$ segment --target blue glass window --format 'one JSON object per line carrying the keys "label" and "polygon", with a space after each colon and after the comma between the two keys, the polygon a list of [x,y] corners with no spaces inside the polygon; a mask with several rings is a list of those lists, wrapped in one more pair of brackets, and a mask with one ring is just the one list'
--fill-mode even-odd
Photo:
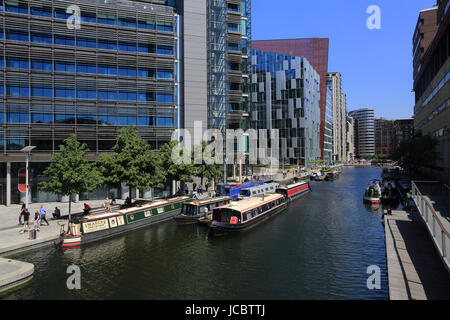
{"label": "blue glass window", "polygon": [[55,18],[67,19],[68,18],[72,15],[69,14],[65,12],[67,11],[64,9],[59,8],[55,8],[54,10],[54,14]]}
{"label": "blue glass window", "polygon": [[119,18],[118,25],[122,26],[133,27],[135,28],[136,26],[136,20],[132,18]]}
{"label": "blue glass window", "polygon": [[117,93],[114,91],[103,90],[99,90],[98,93],[98,99],[101,100],[117,100]]}
{"label": "blue glass window", "polygon": [[75,91],[74,89],[64,88],[55,88],[55,97],[60,98],[70,99],[74,99],[75,97]]}
{"label": "blue glass window", "polygon": [[119,42],[119,50],[123,51],[127,51],[136,52],[136,43],[123,42]]}
{"label": "blue glass window", "polygon": [[147,44],[139,44],[138,47],[138,52],[147,53],[151,53],[152,51],[152,46]]}
{"label": "blue glass window", "polygon": [[28,33],[23,31],[11,30],[7,30],[6,33],[6,38],[10,40],[23,41],[29,41]]}
{"label": "blue glass window", "polygon": [[75,72],[75,66],[73,63],[61,62],[55,62],[55,71],[68,72]]}
{"label": "blue glass window", "polygon": [[53,97],[53,92],[52,88],[48,87],[41,87],[33,86],[32,89],[32,96],[39,97],[45,97],[49,98]]}
{"label": "blue glass window", "polygon": [[94,74],[98,72],[97,71],[96,65],[92,64],[77,64],[77,72],[82,73],[90,73]]}
{"label": "blue glass window", "polygon": [[136,73],[136,68],[130,67],[119,67],[119,75],[121,76],[136,77],[137,71]]}
{"label": "blue glass window", "polygon": [[7,114],[7,123],[14,124],[26,124],[30,122],[29,119],[29,114],[28,112],[24,112],[8,111]]}
{"label": "blue glass window", "polygon": [[166,79],[170,80],[173,79],[173,71],[171,70],[158,70],[157,73],[157,79]]}
{"label": "blue glass window", "polygon": [[77,46],[91,48],[95,48],[97,47],[96,42],[96,40],[94,39],[81,37],[77,37]]}
{"label": "blue glass window", "polygon": [[173,30],[173,23],[171,22],[157,22],[157,30],[162,31],[167,31],[172,32]]}
{"label": "blue glass window", "polygon": [[41,60],[32,60],[32,69],[39,70],[50,71],[50,73],[53,69],[53,66],[51,61]]}
{"label": "blue glass window", "polygon": [[29,95],[29,90],[28,86],[22,85],[7,85],[7,95],[14,96],[19,96],[28,97]]}
{"label": "blue glass window", "polygon": [[34,42],[48,44],[52,44],[52,39],[51,35],[42,33],[32,33],[31,36],[31,41]]}
{"label": "blue glass window", "polygon": [[95,23],[97,22],[96,15],[95,13],[83,12],[81,12],[81,15],[80,20],[83,22],[90,22]]}
{"label": "blue glass window", "polygon": [[99,74],[108,75],[117,75],[117,70],[115,66],[101,65],[99,65],[98,68],[98,72]]}
{"label": "blue glass window", "polygon": [[116,41],[106,40],[98,40],[98,48],[100,49],[117,50],[117,45]]}
{"label": "blue glass window", "polygon": [[29,68],[29,64],[27,59],[11,58],[7,57],[7,67],[14,68],[18,68],[27,69]]}
{"label": "blue glass window", "polygon": [[55,44],[62,45],[73,46],[75,45],[75,41],[74,37],[70,36],[55,35]]}
{"label": "blue glass window", "polygon": [[32,7],[31,8],[31,14],[34,15],[42,16],[47,17],[52,17],[52,9],[49,7],[45,7],[39,6],[41,7],[34,6]]}
{"label": "blue glass window", "polygon": [[171,93],[157,93],[157,103],[162,104],[172,104],[173,102],[173,94]]}
{"label": "blue glass window", "polygon": [[141,68],[139,69],[138,70],[138,77],[144,77],[153,78],[154,76],[154,69]]}
{"label": "blue glass window", "polygon": [[162,45],[158,45],[157,50],[157,54],[172,55],[173,55],[173,47],[171,46]]}
{"label": "blue glass window", "polygon": [[84,99],[95,100],[97,97],[96,91],[95,90],[81,89],[77,89],[77,98],[80,99]]}
{"label": "blue glass window", "polygon": [[136,92],[132,92],[120,91],[118,100],[125,101],[136,101],[137,97],[136,99],[137,96]]}
{"label": "blue glass window", "polygon": [[6,5],[6,11],[11,12],[17,13],[28,14],[28,6],[26,3],[22,3],[11,1],[5,1]]}
{"label": "blue glass window", "polygon": [[102,14],[98,14],[97,17],[97,22],[99,23],[112,25],[116,25],[116,18],[115,16],[111,16]]}
{"label": "blue glass window", "polygon": [[155,30],[155,25],[154,21],[139,21],[138,23],[138,27],[141,28],[153,30]]}
{"label": "blue glass window", "polygon": [[41,123],[46,124],[53,123],[53,115],[50,113],[32,113],[32,123]]}

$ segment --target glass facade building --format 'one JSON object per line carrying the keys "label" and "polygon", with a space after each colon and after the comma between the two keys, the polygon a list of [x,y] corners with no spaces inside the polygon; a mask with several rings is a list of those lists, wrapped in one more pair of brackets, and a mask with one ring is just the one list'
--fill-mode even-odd
{"label": "glass facade building", "polygon": [[326,103],[325,114],[324,137],[324,146],[323,157],[324,163],[330,165],[333,161],[333,105],[332,86],[330,81],[327,81],[327,86]]}
{"label": "glass facade building", "polygon": [[32,198],[36,201],[46,201],[52,198],[38,192],[37,185],[43,178],[42,172],[53,154],[70,134],[76,134],[78,141],[88,144],[90,159],[95,159],[99,153],[110,151],[121,128],[127,126],[135,126],[140,136],[155,149],[169,141],[173,130],[180,125],[180,72],[179,17],[170,1],[118,1],[82,0],[75,2],[80,10],[80,28],[69,26],[73,11],[68,10],[74,2],[32,0],[28,1],[2,1],[0,8],[0,48],[0,124],[0,155],[2,164],[0,180],[3,202],[18,202],[20,196],[16,188],[18,167],[23,167],[24,155],[20,150],[27,145],[35,146],[31,159]]}
{"label": "glass facade building", "polygon": [[363,158],[367,156],[375,156],[375,127],[374,110],[371,108],[363,108],[353,111],[349,112],[349,116],[355,120],[354,129],[355,139],[354,137],[355,149],[355,157],[359,158]]}
{"label": "glass facade building", "polygon": [[321,158],[320,137],[320,110],[319,106],[320,86],[320,76],[305,58],[252,49],[252,103],[251,124],[253,129],[278,129],[280,138],[280,152],[279,159],[280,163],[307,166],[310,162]]}

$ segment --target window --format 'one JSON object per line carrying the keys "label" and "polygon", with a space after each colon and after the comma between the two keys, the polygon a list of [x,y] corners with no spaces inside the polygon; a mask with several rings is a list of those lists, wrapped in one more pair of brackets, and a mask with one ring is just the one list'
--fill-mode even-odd
{"label": "window", "polygon": [[99,122],[103,125],[117,125],[116,110],[115,108],[107,107],[99,107],[98,110],[98,118]]}
{"label": "window", "polygon": [[51,87],[43,87],[33,86],[32,89],[32,96],[37,97],[45,97],[49,98],[53,97],[52,91],[53,93],[53,91]]}
{"label": "window", "polygon": [[68,19],[70,16],[70,14],[66,13],[66,10],[64,9],[59,8],[55,8],[54,10],[54,14],[55,18]]}
{"label": "window", "polygon": [[32,69],[37,70],[51,71],[53,70],[53,66],[51,61],[41,60],[32,60]]}
{"label": "window", "polygon": [[136,68],[130,67],[119,67],[119,76],[136,77]]}
{"label": "window", "polygon": [[97,73],[97,69],[95,64],[77,64],[77,72],[80,73],[90,73],[94,74]]}
{"label": "window", "polygon": [[75,97],[75,91],[74,89],[64,88],[55,88],[55,97],[60,98],[70,99],[74,99]]}
{"label": "window", "polygon": [[136,26],[136,20],[133,18],[119,18],[118,23],[118,25],[122,26],[133,27],[135,28]]}
{"label": "window", "polygon": [[52,9],[49,7],[38,6],[35,6],[31,7],[31,14],[34,15],[42,16],[47,17],[52,17]]}
{"label": "window", "polygon": [[27,112],[20,112],[9,110],[7,113],[7,123],[14,124],[25,124],[29,123],[29,113]]}
{"label": "window", "polygon": [[63,62],[55,62],[55,71],[66,72],[75,72],[75,66],[73,63]]}
{"label": "window", "polygon": [[172,55],[173,55],[173,47],[171,46],[162,45],[158,45],[157,50],[157,54]]}
{"label": "window", "polygon": [[140,68],[138,70],[138,77],[144,77],[153,78],[154,76],[154,69]]}
{"label": "window", "polygon": [[11,30],[6,30],[6,38],[10,40],[23,41],[29,41],[28,33],[23,31]]}
{"label": "window", "polygon": [[116,17],[114,16],[104,15],[102,14],[98,14],[97,17],[97,22],[99,23],[112,25],[116,25]]}
{"label": "window", "polygon": [[173,94],[171,93],[157,93],[157,103],[164,104],[172,104],[173,102]]}
{"label": "window", "polygon": [[84,99],[95,100],[97,99],[97,95],[95,90],[81,89],[77,89],[77,98],[80,99]]}
{"label": "window", "polygon": [[7,67],[12,68],[18,68],[27,69],[29,68],[29,64],[27,59],[11,58],[7,57]]}
{"label": "window", "polygon": [[16,2],[12,1],[5,1],[6,5],[6,11],[11,12],[17,13],[28,14],[28,5],[25,3]]}
{"label": "window", "polygon": [[52,36],[48,34],[40,33],[32,33],[31,36],[31,41],[34,42],[46,44],[52,44]]}
{"label": "window", "polygon": [[117,95],[116,91],[100,90],[98,92],[98,99],[101,100],[117,100]]}
{"label": "window", "polygon": [[116,41],[108,40],[98,40],[98,48],[100,49],[117,50],[117,45]]}
{"label": "window", "polygon": [[99,65],[98,68],[98,72],[99,74],[108,75],[117,75],[117,70],[115,66],[101,65]]}
{"label": "window", "polygon": [[165,79],[172,80],[173,78],[173,71],[171,70],[158,70],[157,73],[157,79]]}
{"label": "window", "polygon": [[127,51],[136,52],[136,43],[123,42],[119,42],[119,50],[122,51]]}
{"label": "window", "polygon": [[157,30],[160,31],[172,32],[173,30],[173,23],[171,22],[157,22]]}
{"label": "window", "polygon": [[146,21],[139,21],[138,23],[138,27],[141,28],[153,30],[155,30],[155,22],[153,21],[148,20]]}
{"label": "window", "polygon": [[42,124],[46,124],[53,123],[53,115],[50,113],[32,113],[32,123],[36,123],[37,124],[41,123]]}
{"label": "window", "polygon": [[75,44],[75,42],[74,37],[70,36],[55,35],[55,44],[60,45],[74,46]]}
{"label": "window", "polygon": [[137,99],[137,93],[135,92],[128,92],[120,91],[119,94],[119,99],[117,100],[128,101],[136,101]]}
{"label": "window", "polygon": [[85,12],[81,12],[81,15],[80,20],[83,22],[88,22],[95,23],[97,22],[96,15],[95,13]]}
{"label": "window", "polygon": [[28,97],[29,95],[29,90],[28,86],[24,85],[7,85],[7,95],[14,96],[19,96]]}
{"label": "window", "polygon": [[96,40],[94,39],[81,37],[77,37],[77,46],[91,48],[95,48],[97,47],[96,42]]}

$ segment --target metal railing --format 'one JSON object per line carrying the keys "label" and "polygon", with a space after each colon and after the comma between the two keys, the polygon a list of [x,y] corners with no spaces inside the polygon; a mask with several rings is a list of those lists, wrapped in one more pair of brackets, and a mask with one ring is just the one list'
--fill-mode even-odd
{"label": "metal railing", "polygon": [[445,200],[450,201],[450,188],[446,185],[441,184],[440,182],[424,181],[412,181],[412,197],[422,218],[426,225],[435,246],[448,271],[450,272],[450,264],[449,260],[450,248],[450,235],[443,222],[442,223],[443,218],[437,214],[433,206],[430,202],[431,195],[441,197]]}

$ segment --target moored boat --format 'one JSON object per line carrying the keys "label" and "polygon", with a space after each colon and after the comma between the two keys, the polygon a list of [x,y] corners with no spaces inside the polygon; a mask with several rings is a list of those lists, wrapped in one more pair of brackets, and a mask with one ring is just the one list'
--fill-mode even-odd
{"label": "moored boat", "polygon": [[182,204],[182,208],[180,214],[175,216],[174,219],[177,223],[184,224],[193,224],[199,222],[199,220],[205,219],[210,220],[212,214],[212,210],[217,207],[225,205],[231,202],[232,198],[227,196],[219,197],[197,201],[186,202]]}
{"label": "moored boat", "polygon": [[212,236],[243,231],[254,226],[268,218],[280,212],[286,208],[287,204],[286,198],[281,194],[271,194],[255,197],[251,197],[214,209],[212,220],[209,225],[210,229],[208,234]]}
{"label": "moored boat", "polygon": [[333,171],[329,171],[326,175],[326,176],[325,180],[329,181],[333,181],[337,179],[339,176],[340,172],[335,170],[331,170]]}
{"label": "moored boat", "polygon": [[74,220],[69,224],[69,231],[60,237],[60,243],[63,248],[69,248],[78,247],[86,243],[111,237],[125,232],[168,220],[180,212],[183,203],[189,200],[189,197],[176,197],[176,198],[165,200],[158,200],[148,204],[122,209],[108,213],[97,214]]}
{"label": "moored boat", "polygon": [[276,192],[283,195],[288,201],[292,201],[312,191],[308,182],[300,182],[298,183],[291,184],[284,187],[277,188]]}
{"label": "moored boat", "polygon": [[270,183],[265,183],[262,185],[252,187],[239,190],[239,199],[248,198],[246,197],[255,196],[259,196],[264,194],[275,193],[278,187],[279,189],[280,185],[279,183],[272,182]]}
{"label": "moored boat", "polygon": [[381,191],[380,184],[379,180],[375,179],[374,179],[369,182],[369,183],[365,190],[363,198],[365,202],[370,203],[377,204],[381,203],[381,195],[382,197]]}

